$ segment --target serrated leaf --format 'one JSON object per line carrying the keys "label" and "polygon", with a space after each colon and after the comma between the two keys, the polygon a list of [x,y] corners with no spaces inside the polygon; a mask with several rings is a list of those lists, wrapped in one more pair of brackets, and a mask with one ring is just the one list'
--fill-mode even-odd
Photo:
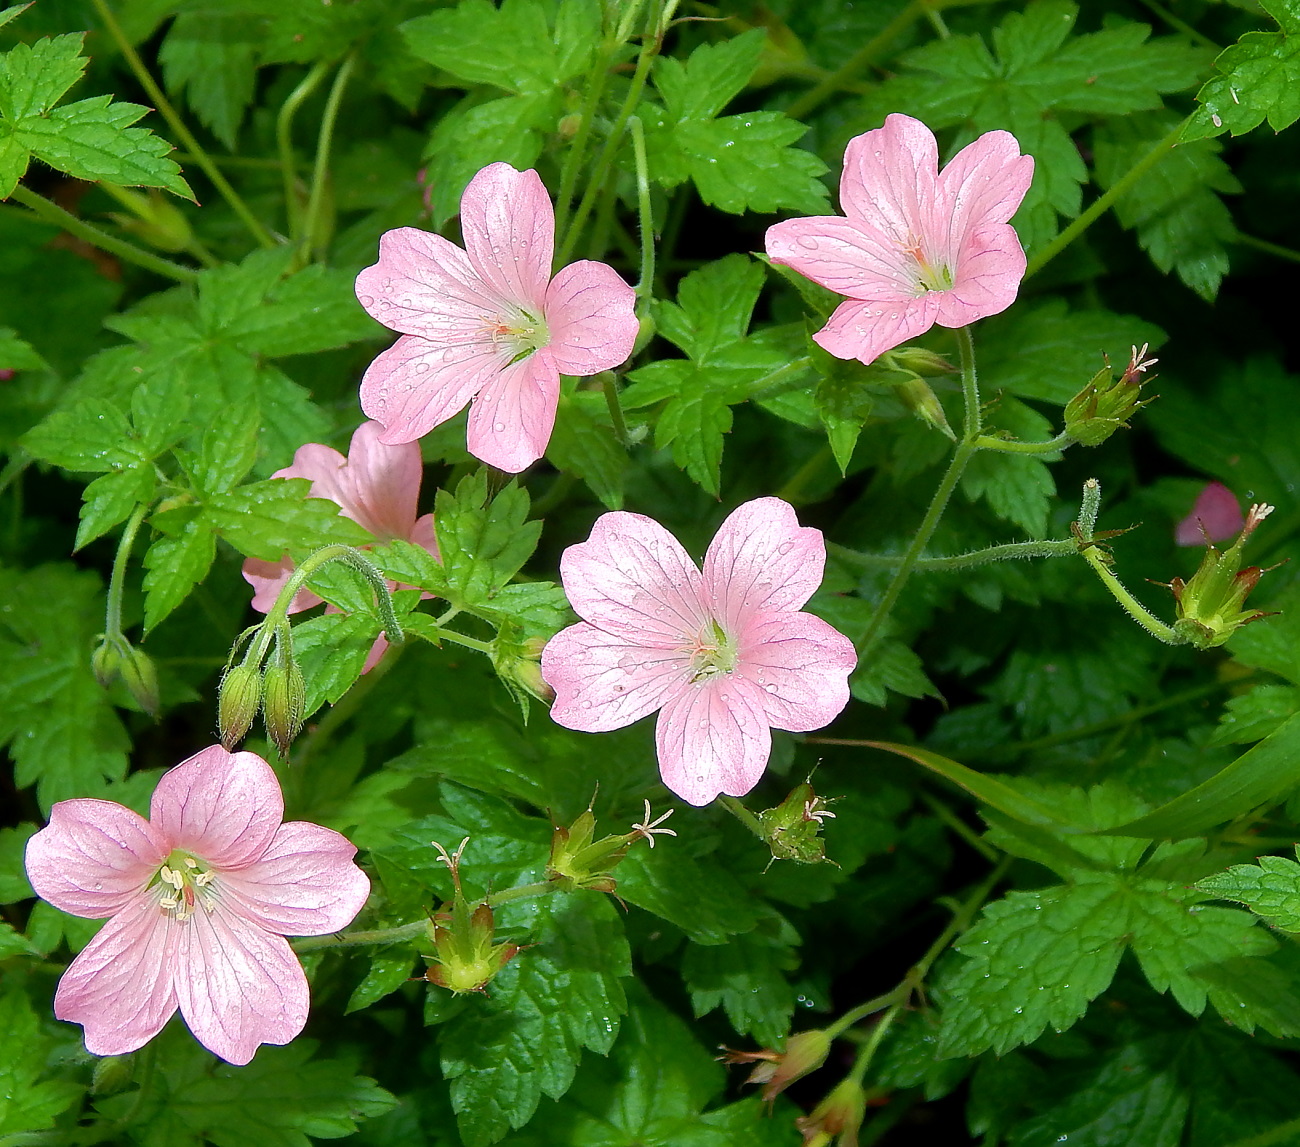
{"label": "serrated leaf", "polygon": [[547,458],[558,470],[574,474],[582,480],[609,510],[621,509],[628,462],[627,450],[615,437],[609,413],[603,396],[592,392],[566,389],[561,397],[554,429],[546,450]]}
{"label": "serrated leaf", "polygon": [[54,413],[24,436],[21,444],[36,458],[72,471],[109,472],[129,469],[147,460],[126,414],[112,403],[88,399]]}
{"label": "serrated leaf", "polygon": [[41,39],[32,45],[19,43],[0,57],[0,117],[14,122],[41,115],[56,104],[82,76],[88,60],[81,55],[84,33],[76,33]]}
{"label": "serrated leaf", "polygon": [[569,1089],[584,1047],[606,1055],[616,1038],[626,1001],[620,980],[631,973],[630,954],[617,911],[604,897],[586,895],[536,902],[519,918],[536,945],[512,959],[492,981],[489,996],[444,1025],[439,1045],[444,1075],[451,1081],[452,1102],[466,1147],[485,1147],[530,1120],[543,1094],[556,1100]]}
{"label": "serrated leaf", "polygon": [[158,53],[167,88],[173,93],[182,93],[200,120],[230,149],[235,150],[238,128],[253,98],[256,78],[255,52],[264,30],[253,10],[223,10],[220,4],[205,3],[179,13],[169,29]]}
{"label": "serrated leaf", "polygon": [[311,484],[307,479],[271,479],[240,487],[228,493],[215,495],[208,499],[203,508],[203,523],[248,556],[277,561],[287,552],[306,552],[326,544],[364,545],[374,540],[361,526],[340,514],[338,503],[308,496]]}
{"label": "serrated leaf", "polygon": [[41,1131],[54,1126],[55,1118],[69,1107],[83,1091],[79,1085],[65,1080],[41,1080],[50,1041],[42,1031],[38,1018],[23,993],[16,986],[0,995],[0,1027],[6,1034],[0,1045],[0,1136],[18,1136],[21,1132]]}
{"label": "serrated leaf", "polygon": [[294,653],[303,674],[307,690],[304,718],[309,717],[325,703],[334,704],[350,689],[361,676],[378,634],[374,619],[369,615],[331,613],[297,623],[292,629]]}
{"label": "serrated leaf", "polygon": [[163,532],[151,545],[144,558],[146,571],[143,582],[145,593],[145,633],[150,632],[184,601],[196,584],[205,578],[215,558],[215,535],[197,507],[186,507],[155,516],[151,522]]}
{"label": "serrated leaf", "polygon": [[1256,686],[1244,695],[1229,699],[1219,723],[1208,743],[1212,745],[1245,744],[1257,741],[1273,733],[1288,719],[1300,710],[1300,690],[1290,686],[1262,684]]}
{"label": "serrated leaf", "polygon": [[39,829],[36,824],[24,823],[14,827],[0,829],[0,904],[11,904],[32,897],[34,893],[27,878],[24,861],[26,842]]}
{"label": "serrated leaf", "polygon": [[75,552],[128,518],[137,505],[147,505],[154,497],[157,477],[149,467],[139,467],[103,475],[91,482],[84,490],[79,524],[73,548]]}
{"label": "serrated leaf", "polygon": [[762,1046],[779,1046],[788,1031],[795,1006],[795,991],[785,974],[798,966],[798,958],[791,942],[798,937],[779,919],[761,924],[753,931],[732,937],[725,945],[689,945],[682,963],[682,974],[691,995],[692,1007],[697,1018],[722,1006],[732,1027],[739,1035],[751,1035]]}
{"label": "serrated leaf", "polygon": [[908,697],[916,698],[940,696],[938,690],[925,672],[921,658],[904,643],[894,638],[887,638],[875,646],[869,658],[864,658],[851,675],[849,682],[852,695],[863,702],[878,706],[886,705],[889,691]]}
{"label": "serrated leaf", "polygon": [[344,1014],[349,1014],[367,1007],[395,991],[410,979],[416,963],[415,954],[409,945],[403,944],[389,947],[376,952],[370,959],[370,966],[365,976],[354,990],[344,1010]]}
{"label": "serrated leaf", "polygon": [[617,873],[619,896],[628,901],[680,927],[695,943],[703,945],[725,944],[731,936],[751,932],[763,915],[762,909],[734,879],[715,865],[707,868],[679,848],[634,849],[619,866]]}
{"label": "serrated leaf", "polygon": [[541,531],[541,522],[527,522],[530,499],[523,489],[512,482],[489,501],[486,474],[481,470],[461,481],[454,494],[439,490],[435,506],[435,524],[445,580],[445,596],[454,603],[469,608],[490,604],[496,595],[531,556]]}
{"label": "serrated leaf", "polygon": [[1195,887],[1217,899],[1225,899],[1244,904],[1272,926],[1291,932],[1300,932],[1300,864],[1285,857],[1261,856],[1256,864],[1237,864],[1223,872],[1198,881]]}
{"label": "serrated leaf", "polygon": [[1033,538],[1044,538],[1056,488],[1050,470],[1040,458],[1005,452],[985,451],[972,458],[962,478],[961,489],[971,501],[984,500],[997,516],[1021,527]]}
{"label": "serrated leaf", "polygon": [[1300,117],[1300,14],[1290,0],[1264,0],[1263,7],[1281,27],[1279,32],[1248,32],[1216,58],[1213,66],[1223,74],[1208,81],[1197,94],[1198,105],[1183,134],[1184,140],[1195,140],[1229,132],[1235,136],[1250,131],[1266,119],[1275,132],[1283,130]]}
{"label": "serrated leaf", "polygon": [[764,30],[755,28],[718,44],[703,44],[694,49],[686,61],[679,61],[669,56],[661,56],[655,61],[654,82],[670,115],[676,120],[704,120],[714,118],[746,86],[757,68],[766,38]]}

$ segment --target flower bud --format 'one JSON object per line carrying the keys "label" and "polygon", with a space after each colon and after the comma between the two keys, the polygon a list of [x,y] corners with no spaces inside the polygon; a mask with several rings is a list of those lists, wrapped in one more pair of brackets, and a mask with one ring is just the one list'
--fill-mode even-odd
{"label": "flower bud", "polygon": [[220,684],[218,703],[218,718],[220,739],[227,751],[232,751],[247,734],[258,711],[262,694],[262,678],[259,668],[249,665],[227,667]]}
{"label": "flower bud", "polygon": [[93,1069],[91,1090],[92,1094],[99,1096],[110,1095],[121,1091],[131,1082],[134,1065],[134,1054],[104,1056],[96,1059]]}
{"label": "flower bud", "polygon": [[726,1063],[741,1063],[752,1062],[756,1064],[746,1083],[763,1084],[763,1100],[771,1103],[778,1094],[792,1083],[822,1066],[828,1055],[832,1040],[825,1030],[815,1029],[793,1035],[788,1038],[784,1053],[766,1049],[753,1052],[738,1052],[729,1050],[720,1058]]}
{"label": "flower bud", "polygon": [[1154,399],[1139,400],[1144,372],[1159,360],[1146,358],[1147,344],[1133,349],[1129,363],[1118,380],[1112,381],[1109,364],[1099,371],[1079,393],[1066,404],[1064,415],[1066,432],[1077,442],[1086,446],[1096,446],[1107,440],[1120,426],[1127,427],[1127,419]]}
{"label": "flower bud", "polygon": [[266,669],[263,681],[263,720],[267,733],[283,757],[287,754],[290,746],[302,727],[306,701],[305,680],[296,662],[290,656],[284,664],[273,664]]}
{"label": "flower bud", "polygon": [[1251,506],[1241,533],[1233,544],[1222,552],[1209,544],[1197,571],[1189,581],[1177,577],[1169,584],[1177,603],[1177,617],[1173,629],[1197,649],[1208,649],[1223,645],[1240,626],[1268,615],[1261,611],[1245,611],[1244,599],[1256,585],[1264,571],[1257,567],[1240,568],[1244,542],[1273,510],[1272,506],[1260,504]]}
{"label": "flower bud", "polygon": [[151,659],[141,649],[131,648],[127,656],[122,659],[121,674],[124,682],[135,700],[147,714],[156,719],[159,713],[160,701],[156,669]]}
{"label": "flower bud", "polygon": [[914,414],[955,442],[957,437],[952,430],[943,408],[934,392],[927,382],[919,376],[915,375],[895,387],[895,392]]}
{"label": "flower bud", "polygon": [[154,188],[142,193],[128,188],[101,184],[110,194],[131,211],[130,215],[110,213],[111,217],[126,231],[159,250],[170,252],[179,252],[191,247],[193,235],[186,217],[175,205]]}
{"label": "flower bud", "polygon": [[91,663],[93,672],[99,685],[107,690],[118,677],[121,669],[123,653],[119,639],[105,637],[92,655]]}
{"label": "flower bud", "polygon": [[957,373],[957,368],[949,360],[934,352],[919,346],[903,346],[888,352],[882,357],[889,359],[897,367],[927,377],[938,376]]}
{"label": "flower bud", "polygon": [[797,786],[781,804],[758,814],[758,820],[774,860],[790,860],[810,864],[825,861],[824,841],[821,836],[822,820],[836,816],[827,807],[830,802],[818,796],[808,781]]}
{"label": "flower bud", "polygon": [[839,1136],[840,1147],[856,1147],[858,1133],[865,1113],[866,1095],[860,1083],[850,1078],[841,1082],[809,1115],[797,1118],[794,1123],[804,1137],[804,1147],[823,1147]]}
{"label": "flower bud", "polygon": [[492,660],[499,677],[520,706],[526,720],[528,713],[528,698],[532,697],[547,704],[554,700],[555,692],[542,678],[540,663],[541,652],[545,642],[539,638],[531,638],[520,641],[510,639],[504,626],[492,646]]}

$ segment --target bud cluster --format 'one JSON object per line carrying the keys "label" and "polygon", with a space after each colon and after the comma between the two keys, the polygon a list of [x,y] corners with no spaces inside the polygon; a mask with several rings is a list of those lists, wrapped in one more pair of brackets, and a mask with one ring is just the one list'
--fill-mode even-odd
{"label": "bud cluster", "polygon": [[120,632],[114,635],[106,633],[92,656],[92,668],[99,685],[107,690],[119,677],[135,700],[145,712],[157,719],[160,702],[156,669],[151,659],[141,650],[134,647]]}
{"label": "bud cluster", "polygon": [[[284,757],[303,724],[306,704],[306,682],[294,656],[291,629],[287,620],[268,618],[267,622],[245,633],[236,644],[221,681],[218,698],[218,725],[223,746],[230,751],[246,736],[260,707],[267,734]],[[251,635],[252,639],[243,661],[237,665],[232,663],[242,642]],[[267,648],[272,641],[275,647],[267,666],[262,668]],[[270,636],[262,630],[271,624]]]}

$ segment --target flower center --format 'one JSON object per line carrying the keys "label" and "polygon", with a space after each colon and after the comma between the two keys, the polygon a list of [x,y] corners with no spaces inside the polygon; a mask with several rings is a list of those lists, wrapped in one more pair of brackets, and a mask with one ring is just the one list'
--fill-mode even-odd
{"label": "flower center", "polygon": [[715,621],[711,621],[709,629],[698,635],[690,648],[691,670],[691,684],[703,682],[719,674],[730,674],[735,670],[738,658],[735,641]]}
{"label": "flower center", "polygon": [[503,313],[485,319],[485,324],[492,342],[506,347],[511,353],[510,365],[523,359],[549,344],[549,331],[543,318],[520,309],[511,314]]}
{"label": "flower center", "polygon": [[909,234],[908,242],[903,245],[904,253],[912,257],[916,264],[915,276],[918,295],[933,291],[945,291],[951,289],[953,285],[952,271],[946,264],[932,265],[919,240]]}
{"label": "flower center", "polygon": [[192,916],[199,903],[210,913],[216,905],[216,898],[211,887],[214,875],[200,860],[180,851],[173,851],[156,874],[156,882],[151,885],[159,894],[158,904],[163,911],[182,924]]}

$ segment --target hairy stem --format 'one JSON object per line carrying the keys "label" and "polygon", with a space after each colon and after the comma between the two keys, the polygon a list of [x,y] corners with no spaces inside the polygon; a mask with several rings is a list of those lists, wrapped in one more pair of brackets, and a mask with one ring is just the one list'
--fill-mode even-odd
{"label": "hairy stem", "polygon": [[1008,453],[1031,455],[1040,455],[1058,453],[1073,444],[1075,440],[1070,431],[1063,431],[1050,441],[1038,442],[1029,442],[1011,439],[1005,439],[989,435],[981,435],[975,443],[980,449]]}
{"label": "hairy stem", "polygon": [[[1079,544],[1074,538],[1059,540],[1033,541],[1001,544],[949,557],[918,558],[914,565],[915,572],[945,572],[975,567],[1003,560],[1071,556],[1079,553]],[[880,555],[861,553],[833,543],[828,543],[828,551],[850,564],[865,568],[893,567],[902,563],[905,554]]]}
{"label": "hairy stem", "polygon": [[105,636],[111,638],[121,636],[121,614],[126,570],[139,529],[149,509],[147,505],[138,505],[128,519],[122,533],[114,560],[107,595],[107,603],[105,623]]}

